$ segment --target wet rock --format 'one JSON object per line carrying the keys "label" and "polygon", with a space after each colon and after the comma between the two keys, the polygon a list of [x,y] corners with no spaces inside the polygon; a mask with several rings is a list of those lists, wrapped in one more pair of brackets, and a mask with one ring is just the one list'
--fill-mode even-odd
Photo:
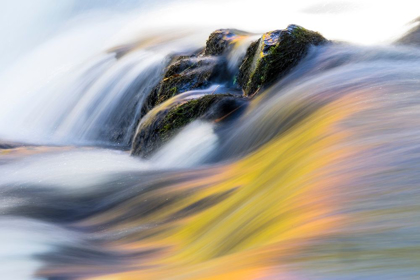
{"label": "wet rock", "polygon": [[142,109],[142,116],[152,109],[156,106],[176,95],[190,90],[206,88],[219,77],[223,74],[225,66],[223,61],[213,57],[191,56],[181,56],[168,66],[163,79],[151,92],[145,102]]}
{"label": "wet rock", "polygon": [[219,29],[211,33],[206,43],[206,47],[204,53],[206,55],[215,55],[213,56],[221,55],[230,50],[233,46],[236,41],[245,36],[250,35],[246,32],[234,29]]}
{"label": "wet rock", "polygon": [[302,27],[295,25],[289,25],[285,30],[277,30],[263,34],[261,38],[250,45],[239,70],[238,81],[247,96],[254,94],[260,87],[268,86],[277,79],[283,76],[301,60],[307,53],[310,46],[322,44],[328,41],[323,36],[316,32],[308,30]]}
{"label": "wet rock", "polygon": [[249,35],[248,33],[233,29],[220,29],[213,32],[207,40],[205,48],[197,51],[190,55],[179,56],[174,58],[167,68],[162,80],[151,92],[143,105],[140,116],[144,116],[147,112],[151,110],[156,106],[174,96],[187,91],[198,89],[203,89],[216,82],[227,83],[232,83],[233,79],[227,68],[227,62],[226,57],[221,57],[233,47],[234,43]]}
{"label": "wet rock", "polygon": [[191,122],[197,119],[201,119],[209,121],[226,121],[239,111],[244,108],[247,103],[246,99],[236,95],[230,94],[209,94],[182,100],[171,104],[172,100],[153,110],[144,117],[137,130],[133,143],[131,154],[143,157],[148,157],[177,133],[182,128]]}

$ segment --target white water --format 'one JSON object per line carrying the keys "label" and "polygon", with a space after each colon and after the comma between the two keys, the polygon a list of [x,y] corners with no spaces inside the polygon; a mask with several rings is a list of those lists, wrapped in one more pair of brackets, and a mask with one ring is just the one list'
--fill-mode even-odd
{"label": "white water", "polygon": [[[205,157],[211,153],[216,146],[218,138],[214,132],[214,128],[212,123],[197,121],[187,126],[176,135],[170,142],[165,145],[148,161],[129,156],[129,152],[92,148],[77,149],[72,148],[27,156],[19,158],[0,166],[0,190],[21,188],[35,184],[41,186],[66,189],[75,192],[88,191],[113,177],[117,172],[141,171],[174,168],[183,168],[192,167],[200,163]],[[10,203],[2,201],[9,205],[2,205],[10,207]]]}
{"label": "white water", "polygon": [[33,255],[47,252],[51,250],[55,244],[68,244],[75,243],[80,240],[74,233],[70,233],[57,226],[50,224],[23,218],[16,218],[12,219],[4,218],[0,218],[0,247],[0,271],[1,279],[9,280],[42,279],[33,277],[34,272],[42,267],[42,262],[33,258]]}
{"label": "white water", "polygon": [[129,156],[126,152],[94,149],[75,150],[71,149],[70,151],[62,151],[30,156],[15,161],[5,165],[0,166],[1,184],[2,188],[13,188],[35,183],[42,186],[62,188],[74,191],[82,191],[98,184],[112,176],[112,172],[133,171],[149,170],[150,165],[138,159]]}
{"label": "white water", "polygon": [[[83,62],[56,74],[52,77],[36,77],[37,85],[29,89],[27,84],[21,84],[11,79],[12,84],[5,83],[6,88],[1,92],[9,92],[0,96],[1,104],[8,104],[0,113],[0,137],[7,140],[42,144],[50,143],[59,144],[88,144],[94,141],[98,142],[102,140],[106,143],[108,139],[101,139],[100,130],[111,130],[107,127],[110,117],[116,120],[125,118],[121,112],[128,110],[129,104],[124,103],[137,96],[140,103],[136,105],[136,112],[139,112],[143,100],[160,78],[166,64],[165,57],[170,52],[178,50],[192,38],[187,37],[181,40],[168,43],[169,49],[140,50],[133,52],[117,60],[114,53],[105,53],[97,55]],[[122,139],[126,144],[130,139]],[[120,107],[122,102],[125,107]],[[31,67],[27,65],[23,67]]]}
{"label": "white water", "polygon": [[195,121],[187,126],[168,143],[161,148],[159,150],[151,159],[152,164],[161,168],[171,168],[175,167],[180,168],[192,167],[198,164],[216,148],[218,139],[216,134],[214,132],[214,124],[199,121]]}

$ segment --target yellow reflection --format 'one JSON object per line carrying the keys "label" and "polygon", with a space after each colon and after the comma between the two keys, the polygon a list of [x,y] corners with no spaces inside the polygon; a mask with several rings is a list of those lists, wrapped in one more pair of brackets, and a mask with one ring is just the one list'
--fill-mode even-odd
{"label": "yellow reflection", "polygon": [[92,278],[106,280],[122,279],[126,280],[137,279],[255,279],[275,273],[285,279],[294,278],[288,272],[278,267],[286,257],[298,254],[311,239],[327,233],[329,229],[338,224],[343,217],[330,215],[337,201],[332,198],[336,181],[345,180],[344,176],[336,177],[326,173],[325,169],[334,170],[334,166],[352,153],[336,143],[349,136],[336,127],[340,120],[352,113],[351,109],[341,100],[324,107],[316,112],[303,122],[247,157],[230,165],[214,168],[211,172],[203,171],[202,178],[191,181],[187,184],[174,186],[150,195],[170,195],[171,191],[186,190],[197,190],[193,194],[177,201],[168,207],[142,220],[145,224],[164,220],[185,207],[203,199],[227,191],[232,191],[229,196],[206,210],[184,219],[169,221],[159,227],[156,234],[139,242],[118,247],[128,250],[157,247],[169,249],[141,263],[148,268],[112,275]]}

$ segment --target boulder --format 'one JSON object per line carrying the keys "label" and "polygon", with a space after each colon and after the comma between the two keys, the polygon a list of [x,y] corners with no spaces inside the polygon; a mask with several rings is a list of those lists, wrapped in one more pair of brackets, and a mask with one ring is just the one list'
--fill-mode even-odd
{"label": "boulder", "polygon": [[261,87],[268,86],[277,79],[285,75],[292,68],[297,65],[300,60],[306,55],[310,46],[322,44],[328,42],[325,38],[317,32],[311,31],[296,25],[289,25],[286,29],[273,31],[263,34],[261,38],[250,45],[239,69],[238,81],[247,97],[253,94]]}
{"label": "boulder", "polygon": [[215,57],[191,56],[182,56],[175,59],[167,68],[164,76],[162,80],[151,92],[145,102],[142,109],[142,116],[144,115],[158,105],[174,96],[184,92],[196,89],[202,89],[210,86],[224,71],[224,62]]}
{"label": "boulder", "polygon": [[246,99],[240,96],[231,94],[208,94],[195,97],[173,101],[169,100],[165,103],[151,111],[143,118],[138,127],[133,143],[131,154],[147,158],[161,146],[174,136],[179,130],[191,122],[197,119],[201,119],[209,121],[226,121],[235,114],[232,113],[237,113],[243,109],[247,103]]}
{"label": "boulder", "polygon": [[205,48],[190,55],[179,56],[174,58],[167,68],[162,80],[151,92],[144,103],[141,114],[142,117],[156,106],[174,96],[187,91],[209,87],[211,83],[218,82],[228,82],[233,80],[227,72],[227,63],[226,59],[220,56],[229,51],[237,41],[249,35],[249,33],[234,29],[219,29],[210,34]]}
{"label": "boulder", "polygon": [[235,42],[244,37],[249,35],[249,33],[242,31],[234,29],[219,29],[211,33],[206,43],[206,47],[204,51],[204,55],[211,55],[216,56],[224,54],[232,48]]}

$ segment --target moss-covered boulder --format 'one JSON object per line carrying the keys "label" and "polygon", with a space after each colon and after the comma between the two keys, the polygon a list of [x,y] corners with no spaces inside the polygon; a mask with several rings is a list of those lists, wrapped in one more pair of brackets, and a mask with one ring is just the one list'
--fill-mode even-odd
{"label": "moss-covered boulder", "polygon": [[214,57],[192,56],[182,56],[175,59],[167,68],[162,80],[152,91],[147,98],[143,106],[141,115],[144,115],[158,105],[174,96],[184,92],[196,89],[202,89],[210,86],[210,84],[223,74],[225,66],[224,67],[224,62]]}
{"label": "moss-covered boulder", "polygon": [[261,87],[269,85],[277,79],[283,76],[301,60],[307,53],[310,46],[322,44],[328,41],[323,36],[316,32],[308,30],[302,27],[295,25],[289,25],[285,30],[277,30],[263,34],[261,38],[250,45],[239,70],[238,81],[247,96],[252,95]]}
{"label": "moss-covered boulder", "polygon": [[210,121],[219,121],[226,120],[246,106],[247,100],[237,95],[227,94],[208,94],[199,96],[193,98],[189,98],[172,101],[172,99],[151,111],[143,118],[138,127],[133,142],[131,153],[133,155],[144,157],[148,157],[158,148],[172,137],[182,128],[191,122],[197,119],[202,119]]}
{"label": "moss-covered boulder", "polygon": [[187,91],[209,87],[213,83],[219,82],[222,83],[228,83],[234,81],[232,76],[227,69],[227,60],[222,55],[231,50],[235,43],[249,35],[249,33],[234,29],[219,29],[210,34],[206,44],[205,48],[195,52],[190,55],[186,55],[174,57],[165,72],[162,80],[151,92],[146,99],[141,110],[141,117],[158,105],[174,96]]}
{"label": "moss-covered boulder", "polygon": [[245,36],[249,36],[249,33],[242,31],[234,29],[219,29],[211,33],[206,43],[206,47],[204,51],[204,55],[209,55],[216,56],[224,54],[232,48],[235,42],[236,42]]}

